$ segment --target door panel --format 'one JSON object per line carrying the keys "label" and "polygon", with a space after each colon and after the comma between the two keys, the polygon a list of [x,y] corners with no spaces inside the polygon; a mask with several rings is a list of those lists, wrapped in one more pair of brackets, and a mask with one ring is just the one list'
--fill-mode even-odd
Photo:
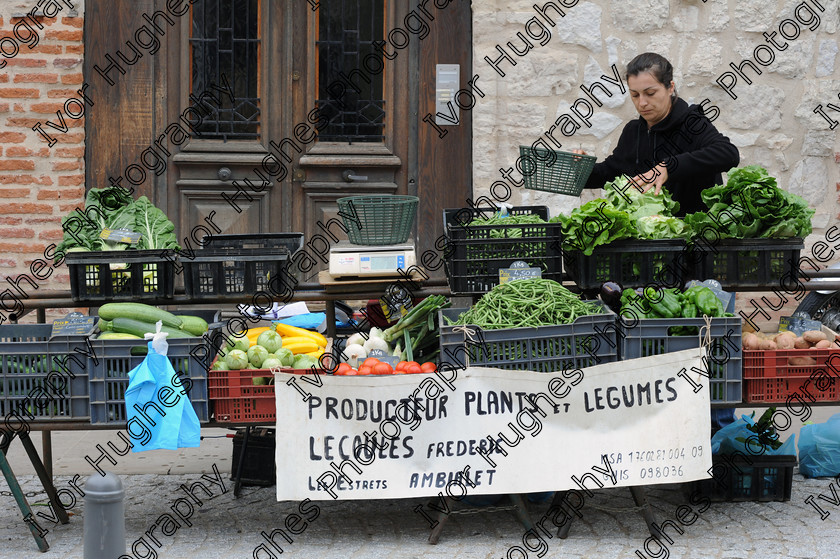
{"label": "door panel", "polygon": [[[144,55],[122,75],[112,70],[117,86],[106,86],[92,66],[108,66],[101,53],[129,52],[125,44],[144,23],[143,13],[166,12],[169,0],[87,0],[85,23],[85,75],[96,103],[86,116],[86,188],[107,186],[109,177],[118,177],[161,137],[166,148],[166,170],[158,176],[150,171],[135,191],[152,199],[174,222],[180,240],[210,215],[224,233],[301,231],[309,238],[324,231],[319,227],[337,215],[336,198],[357,194],[409,194],[421,197],[415,234],[419,253],[432,245],[441,231],[440,209],[461,206],[470,194],[470,111],[461,111],[461,122],[442,140],[421,118],[434,108],[434,64],[461,63],[462,88],[471,74],[470,0],[455,0],[445,9],[435,9],[430,33],[422,42],[414,34],[405,49],[386,48],[396,58],[380,59],[382,72],[371,49],[372,34],[360,42],[356,20],[341,33],[341,56],[327,53],[319,60],[320,10],[359,8],[356,0],[321,0],[318,12],[307,2],[268,0],[199,0],[194,6],[258,6],[258,40],[250,43],[258,75],[235,73],[231,84],[237,101],[228,103],[205,76],[195,81],[190,42],[194,11],[172,19],[156,55]],[[207,114],[221,111],[228,122],[234,105],[238,114],[258,118],[257,137],[237,135],[244,127],[198,126],[188,129],[191,108],[205,106]],[[366,2],[381,12],[365,17],[381,31],[380,37],[401,26],[420,0]],[[360,83],[380,79],[382,84],[361,95],[340,94],[336,85],[325,100],[323,82],[339,72]],[[247,10],[232,10],[214,39],[227,48],[235,39],[236,17]],[[340,107],[345,111],[335,117],[344,127],[324,130],[330,108]],[[174,143],[170,131],[174,123],[187,129],[188,137]],[[228,64],[204,52],[202,64]],[[286,143],[288,156],[279,155],[271,145]],[[344,180],[344,171],[368,178],[351,182]],[[262,163],[275,164],[274,176]],[[284,165],[286,173],[275,172],[277,163]],[[337,35],[326,41],[337,47]],[[359,138],[372,130],[377,137]],[[315,129],[325,137],[312,139]],[[235,200],[239,212],[225,198]],[[324,74],[322,64],[333,68]],[[260,173],[269,179],[264,185]]]}

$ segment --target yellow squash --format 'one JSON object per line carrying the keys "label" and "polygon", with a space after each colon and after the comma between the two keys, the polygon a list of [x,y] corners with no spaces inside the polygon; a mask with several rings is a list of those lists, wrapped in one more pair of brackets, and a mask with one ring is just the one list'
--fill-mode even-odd
{"label": "yellow squash", "polygon": [[276,331],[284,337],[303,337],[311,339],[313,342],[317,343],[319,347],[326,347],[327,343],[327,339],[319,333],[305,329],[281,323],[276,324]]}

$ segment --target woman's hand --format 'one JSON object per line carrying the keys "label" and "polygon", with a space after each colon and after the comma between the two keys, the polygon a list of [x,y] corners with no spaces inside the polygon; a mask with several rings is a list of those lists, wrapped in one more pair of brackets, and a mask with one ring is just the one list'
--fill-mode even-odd
{"label": "woman's hand", "polygon": [[639,174],[631,179],[636,186],[643,192],[647,192],[653,188],[654,194],[659,195],[665,182],[669,179],[666,165],[661,163],[646,173]]}

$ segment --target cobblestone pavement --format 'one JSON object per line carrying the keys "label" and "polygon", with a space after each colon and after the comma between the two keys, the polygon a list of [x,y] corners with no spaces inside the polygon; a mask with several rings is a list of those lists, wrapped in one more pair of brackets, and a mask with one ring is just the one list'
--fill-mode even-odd
{"label": "cobblestone pavement", "polygon": [[[690,526],[676,521],[677,507],[688,502],[678,486],[657,486],[648,491],[658,521],[673,520],[685,533],[669,528],[665,531],[674,541],[663,550],[650,540],[645,552],[646,525],[637,512],[613,512],[633,505],[628,489],[603,489],[587,499],[582,509],[583,518],[574,520],[568,539],[560,541],[552,529],[550,537],[540,532],[548,551],[534,538],[528,538],[529,551],[523,545],[524,529],[510,512],[452,515],[437,546],[428,544],[429,524],[412,509],[426,499],[366,501],[316,502],[320,514],[306,524],[289,522],[293,530],[305,529],[288,543],[278,532],[274,538],[283,551],[282,557],[373,559],[414,559],[536,557],[592,558],[685,558],[770,559],[775,558],[840,559],[840,506],[818,498],[814,501],[829,513],[825,520],[804,499],[821,494],[832,500],[831,479],[808,480],[797,473],[794,478],[792,499],[788,502],[754,503],[714,503]],[[276,502],[274,487],[245,487],[239,498],[233,497],[231,484],[223,470],[225,490],[208,483],[213,498],[202,497],[187,525],[152,532],[162,546],[151,552],[140,543],[131,557],[190,558],[280,558],[280,552],[254,551],[266,541],[259,534],[283,527],[286,516],[298,512],[298,503]],[[39,553],[5,485],[0,512],[0,558],[83,558],[83,503],[81,499],[72,507],[70,524],[61,525],[39,518],[52,549]],[[131,554],[131,543],[144,534],[183,494],[178,485],[198,481],[199,475],[149,475],[122,475],[126,491],[126,534]],[[45,496],[34,475],[21,476],[22,487],[36,510],[49,517]],[[528,503],[529,514],[536,523],[547,510],[549,502]],[[68,487],[68,476],[56,477],[57,488]],[[508,550],[517,544],[527,555]],[[304,508],[310,519],[316,511]]]}

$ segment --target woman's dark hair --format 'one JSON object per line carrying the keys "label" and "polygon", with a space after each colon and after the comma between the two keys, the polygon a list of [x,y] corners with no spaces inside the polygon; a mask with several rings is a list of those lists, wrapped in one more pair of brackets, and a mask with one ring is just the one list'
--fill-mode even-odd
{"label": "woman's dark hair", "polygon": [[[649,52],[640,54],[635,57],[628,63],[625,78],[626,79],[644,72],[648,72],[652,74],[656,80],[668,88],[673,78],[673,67],[669,61],[659,54]],[[676,98],[676,91],[672,97]]]}

